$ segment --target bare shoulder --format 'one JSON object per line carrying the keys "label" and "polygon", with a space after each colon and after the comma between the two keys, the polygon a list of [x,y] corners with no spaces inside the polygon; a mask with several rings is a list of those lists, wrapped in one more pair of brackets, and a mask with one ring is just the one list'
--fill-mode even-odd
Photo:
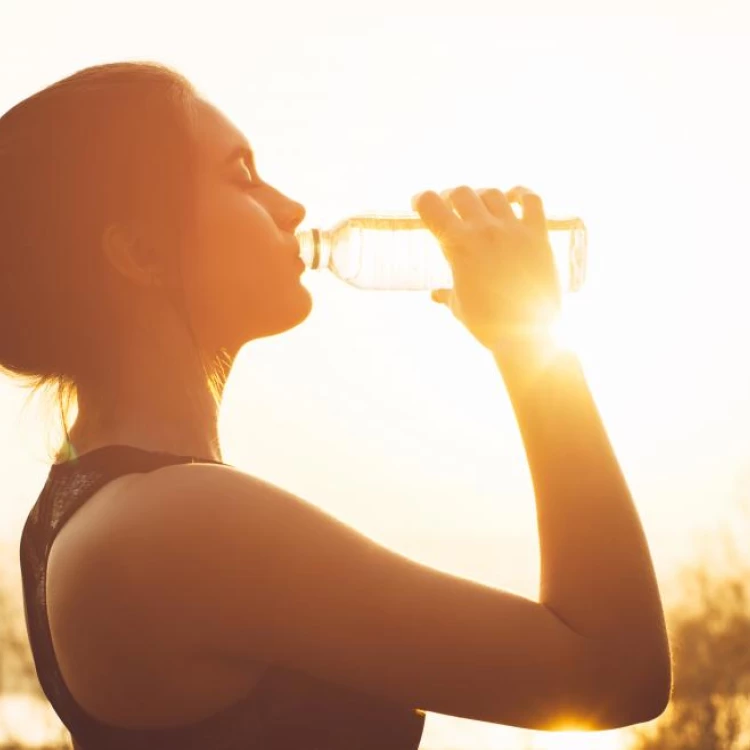
{"label": "bare shoulder", "polygon": [[[127,586],[121,585],[127,574],[121,554],[127,545],[126,534],[148,535],[152,518],[137,505],[143,496],[139,484],[148,474],[135,473],[116,478],[97,490],[62,528],[50,551],[47,568],[47,610],[56,660],[69,690],[88,713],[102,721],[124,727],[164,726],[199,720],[226,707],[248,693],[266,671],[266,663],[198,657],[185,649],[179,638],[165,636],[176,623],[164,621],[161,631],[147,626],[149,618],[134,602]],[[140,529],[131,523],[131,513],[142,513]]]}
{"label": "bare shoulder", "polygon": [[378,543],[303,498],[232,467],[208,464],[170,466],[141,476],[124,489],[124,495],[98,530],[96,557],[110,587],[118,591],[118,606],[140,613],[140,637],[201,656],[279,664],[407,706],[477,720],[546,729],[564,717],[586,712],[602,727],[618,724],[618,702],[634,700],[619,664],[609,664],[606,650],[583,639],[540,604],[498,589],[425,566]]}

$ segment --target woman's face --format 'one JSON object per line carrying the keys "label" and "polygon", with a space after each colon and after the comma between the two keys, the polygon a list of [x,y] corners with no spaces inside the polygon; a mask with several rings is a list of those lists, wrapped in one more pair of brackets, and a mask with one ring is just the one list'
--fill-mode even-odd
{"label": "woman's face", "polygon": [[249,144],[241,132],[216,108],[203,100],[196,101],[197,166],[197,190],[193,223],[183,254],[183,278],[196,332],[211,352],[223,347],[234,353],[249,340],[280,333],[296,326],[306,319],[312,308],[311,296],[300,280],[302,271],[295,231],[306,215],[304,207],[263,182],[256,170]]}

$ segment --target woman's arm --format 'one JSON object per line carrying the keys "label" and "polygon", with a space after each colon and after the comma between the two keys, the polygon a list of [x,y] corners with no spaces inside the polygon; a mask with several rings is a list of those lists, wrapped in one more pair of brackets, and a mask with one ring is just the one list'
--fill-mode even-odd
{"label": "woman's arm", "polygon": [[557,348],[549,338],[536,338],[496,347],[492,352],[506,385],[521,432],[535,490],[541,555],[540,602],[577,633],[602,645],[603,665],[620,664],[622,681],[630,682],[648,705],[665,707],[670,696],[671,674],[669,647],[659,592],[647,544],[635,506],[577,358],[572,352]]}

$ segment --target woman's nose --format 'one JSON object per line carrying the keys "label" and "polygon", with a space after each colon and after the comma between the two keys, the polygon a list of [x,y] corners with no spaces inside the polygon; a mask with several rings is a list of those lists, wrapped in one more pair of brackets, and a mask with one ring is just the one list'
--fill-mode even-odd
{"label": "woman's nose", "polygon": [[301,204],[293,200],[289,200],[280,212],[279,221],[279,227],[286,231],[294,232],[304,219],[306,215],[306,208]]}

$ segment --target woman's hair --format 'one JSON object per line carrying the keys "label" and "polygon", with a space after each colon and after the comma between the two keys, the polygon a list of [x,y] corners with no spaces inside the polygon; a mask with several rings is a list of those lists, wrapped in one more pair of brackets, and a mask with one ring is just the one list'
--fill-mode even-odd
{"label": "woman's hair", "polygon": [[192,115],[197,93],[186,79],[169,68],[154,63],[114,63],[85,69],[48,87],[17,104],[0,118],[0,371],[32,389],[29,398],[43,390],[57,403],[65,437],[69,443],[69,413],[82,381],[105,389],[112,374],[120,332],[127,329],[128,317],[120,296],[112,293],[115,275],[101,251],[102,232],[109,224],[136,221],[159,229],[159,248],[171,278],[165,280],[168,298],[184,321],[201,358],[207,382],[215,400],[225,376],[223,355],[217,354],[208,364],[200,351],[186,309],[180,273],[180,243],[188,230],[195,184]]}

